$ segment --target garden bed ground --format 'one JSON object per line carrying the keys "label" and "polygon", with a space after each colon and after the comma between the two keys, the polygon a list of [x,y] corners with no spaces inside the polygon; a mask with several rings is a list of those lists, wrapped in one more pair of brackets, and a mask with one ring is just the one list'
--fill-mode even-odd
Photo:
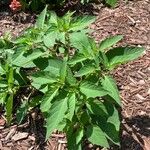
{"label": "garden bed ground", "polygon": [[[133,62],[123,65],[116,69],[113,73],[119,87],[123,105],[122,112],[122,122],[121,145],[121,150],[150,150],[150,0],[140,0],[138,1],[130,1],[126,4],[121,2],[120,5],[114,9],[110,9],[103,6],[99,5],[94,6],[95,9],[88,8],[89,11],[94,13],[97,17],[96,22],[90,27],[95,30],[92,35],[98,41],[110,35],[120,34],[124,35],[124,40],[119,44],[124,45],[126,44],[131,45],[141,46],[145,47],[146,51],[144,56]],[[6,128],[4,119],[0,115],[0,150],[32,150],[39,149],[60,150],[65,150],[66,140],[64,134],[53,134],[51,139],[46,143],[44,143],[44,130],[43,130],[40,116],[34,116],[38,113],[33,112],[31,116],[25,123],[19,126],[13,125],[9,128]],[[22,30],[32,25],[34,21],[35,15],[32,15],[24,13],[18,13],[14,14],[2,8],[0,14],[0,36],[3,35],[6,31],[10,31],[13,36],[17,36]],[[99,148],[89,148],[90,150],[93,149],[99,150]],[[116,148],[110,148],[115,150],[120,149],[115,147]]]}

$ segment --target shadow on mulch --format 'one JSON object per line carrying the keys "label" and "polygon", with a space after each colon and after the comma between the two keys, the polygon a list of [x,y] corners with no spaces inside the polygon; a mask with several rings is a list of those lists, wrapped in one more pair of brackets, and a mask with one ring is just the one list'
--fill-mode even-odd
{"label": "shadow on mulch", "polygon": [[[130,118],[125,118],[125,123],[122,124],[122,133],[121,146],[121,150],[144,150],[144,142],[143,137],[148,137],[146,138],[150,137],[150,117],[148,116],[138,116],[140,115]],[[124,133],[125,131],[125,135]]]}
{"label": "shadow on mulch", "polygon": [[150,136],[150,117],[148,116],[138,116],[140,115],[136,116],[130,119],[127,118],[125,119],[127,124],[132,128],[134,125],[134,128],[136,131],[137,132],[140,134],[145,136],[148,137]]}

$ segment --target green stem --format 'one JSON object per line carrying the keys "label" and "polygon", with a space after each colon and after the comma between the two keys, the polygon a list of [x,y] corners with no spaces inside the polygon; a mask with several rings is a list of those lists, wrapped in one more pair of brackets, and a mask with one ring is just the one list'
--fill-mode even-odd
{"label": "green stem", "polygon": [[14,77],[13,72],[14,74],[13,69],[13,68],[7,65],[7,75],[8,89],[7,97],[6,102],[6,116],[8,125],[10,125],[12,118],[13,104],[13,99],[14,95],[13,88]]}

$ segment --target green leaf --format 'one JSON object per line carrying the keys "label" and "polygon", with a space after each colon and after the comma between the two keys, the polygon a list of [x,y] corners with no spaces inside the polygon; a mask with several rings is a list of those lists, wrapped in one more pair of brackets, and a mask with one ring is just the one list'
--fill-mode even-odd
{"label": "green leaf", "polygon": [[21,52],[18,56],[16,55],[18,54],[14,55],[12,64],[16,66],[22,67],[26,68],[24,67],[34,67],[33,60],[36,59],[41,56],[45,55],[46,54],[41,51],[42,50],[35,49],[34,52],[30,53],[23,54],[25,53],[23,52]]}
{"label": "green leaf", "polygon": [[0,91],[0,104],[2,104],[2,106],[5,102],[7,95],[7,93],[5,92],[1,92],[1,89]]}
{"label": "green leaf", "polygon": [[69,58],[65,57],[64,58],[61,69],[60,70],[60,80],[61,78],[62,83],[64,83],[67,75],[67,59]]}
{"label": "green leaf", "polygon": [[77,81],[72,72],[70,68],[68,66],[66,79],[67,83],[69,83],[71,85],[75,85]]}
{"label": "green leaf", "polygon": [[64,32],[58,32],[57,37],[57,41],[61,42],[61,43],[65,44],[66,40],[65,39],[66,33]]}
{"label": "green leaf", "polygon": [[58,93],[59,88],[55,88],[53,89],[49,89],[47,93],[43,96],[42,101],[40,107],[41,111],[44,112],[48,112],[51,106],[51,102],[53,99]]}
{"label": "green leaf", "polygon": [[17,85],[22,86],[26,85],[29,80],[28,81],[27,74],[23,71],[25,70],[23,70],[18,67],[19,68],[15,69],[14,74],[14,84]]}
{"label": "green leaf", "polygon": [[101,86],[98,86],[92,83],[88,82],[85,82],[80,85],[80,90],[83,94],[87,96],[87,98],[91,98],[100,97],[107,95],[107,91],[102,88]]}
{"label": "green leaf", "polygon": [[50,111],[49,109],[49,114],[46,120],[46,129],[47,127],[46,139],[48,139],[51,134],[54,130],[55,129],[57,129],[57,127],[61,121],[62,121],[65,116],[65,114],[68,108],[67,105],[67,98],[57,101],[55,101],[52,105]]}
{"label": "green leaf", "polygon": [[48,22],[50,24],[58,25],[57,24],[57,14],[53,11],[51,11],[50,14],[50,18]]}
{"label": "green leaf", "polygon": [[44,27],[45,17],[46,19],[47,8],[47,4],[46,7],[44,9],[38,17],[36,21],[35,27],[36,26],[38,28],[43,28]]}
{"label": "green leaf", "polygon": [[100,43],[99,46],[99,51],[103,51],[102,52],[111,47],[121,40],[123,37],[124,36],[119,35],[117,36],[107,38]]}
{"label": "green leaf", "polygon": [[68,64],[73,65],[74,65],[87,59],[83,54],[76,54],[74,57],[69,60]]}
{"label": "green leaf", "polygon": [[67,122],[65,117],[58,125],[57,128],[58,131],[64,132],[64,128],[67,126]]}
{"label": "green leaf", "polygon": [[50,72],[46,71],[38,71],[40,72],[35,72],[37,73],[32,74],[31,78],[32,80],[32,86],[33,86],[37,89],[43,85],[47,84],[51,84],[57,82],[57,79],[55,75]]}
{"label": "green leaf", "polygon": [[78,17],[74,19],[74,21],[71,26],[70,30],[73,31],[75,31],[84,30],[82,29],[86,28],[92,23],[96,20],[96,17],[92,16],[84,16],[82,17]]}
{"label": "green leaf", "polygon": [[107,109],[109,114],[109,116],[107,120],[107,122],[113,124],[115,127],[116,131],[119,131],[120,129],[120,118],[118,112],[119,111],[115,108],[116,107],[111,104],[107,102],[105,102],[105,105],[107,105]]}
{"label": "green leaf", "polygon": [[79,144],[81,141],[84,135],[84,132],[82,128],[79,128],[77,132],[76,133],[76,144]]}
{"label": "green leaf", "polygon": [[[81,126],[87,126],[90,122],[91,124],[91,117],[88,111],[84,110],[81,110],[81,108],[78,109],[80,110],[76,110],[76,113],[80,113],[81,112],[80,119],[79,117],[80,123],[81,124],[83,125]],[[77,108],[79,106],[80,107],[78,104],[77,102]],[[85,112],[82,112],[80,111],[84,111]]]}
{"label": "green leaf", "polygon": [[[107,121],[108,124],[106,130],[105,128],[105,132],[110,140],[115,143],[115,144],[120,145],[119,141],[119,137],[120,125],[120,121],[118,112],[114,106],[114,110],[112,115],[110,116],[109,117]],[[113,131],[113,136],[112,134]]]}
{"label": "green leaf", "polygon": [[50,72],[46,71],[38,71],[40,72],[33,73],[31,77],[33,81],[33,83],[44,85],[42,84],[50,84],[56,82],[57,80],[55,76],[55,75]]}
{"label": "green leaf", "polygon": [[0,75],[6,74],[5,73],[5,71],[2,67],[0,62]]}
{"label": "green leaf", "polygon": [[62,60],[58,59],[50,59],[49,57],[48,61],[46,58],[44,62],[44,60],[42,60],[42,65],[41,62],[36,62],[36,66],[40,69],[44,71],[50,72],[50,73],[54,75],[54,77],[59,77],[60,75],[60,69],[62,68],[62,64],[63,64]]}
{"label": "green leaf", "polygon": [[28,108],[29,104],[28,106],[28,101],[26,100],[27,101],[23,101],[23,102],[19,108],[18,108],[16,116],[16,118],[19,125],[23,120],[26,115],[27,115]]}
{"label": "green leaf", "polygon": [[91,45],[90,45],[88,37],[85,33],[81,32],[73,32],[75,33],[71,33],[69,36],[71,45],[75,48],[79,50],[79,53],[83,54],[85,57],[90,59],[91,57],[91,55],[93,55],[91,48]]}
{"label": "green leaf", "polygon": [[118,0],[105,0],[107,4],[108,4],[112,7],[114,7],[116,4]]}
{"label": "green leaf", "polygon": [[138,47],[119,47],[117,48],[116,48],[109,50],[106,54],[107,57],[109,62],[109,66],[107,66],[111,69],[115,67],[116,65],[128,62],[129,61],[131,61],[137,58],[143,54],[144,50],[144,48]]}
{"label": "green leaf", "polygon": [[1,81],[0,79],[0,88],[7,88],[8,87],[8,83],[5,81]]}
{"label": "green leaf", "polygon": [[109,144],[106,137],[104,132],[97,126],[88,126],[87,129],[86,134],[88,138],[88,139],[92,144],[99,145],[103,147],[109,148]]}
{"label": "green leaf", "polygon": [[103,117],[107,117],[108,115],[107,110],[104,104],[102,104],[104,103],[99,100],[95,100],[91,99],[93,100],[89,100],[87,104],[86,102],[86,105],[88,109],[90,112],[91,113],[95,115]]}
{"label": "green leaf", "polygon": [[118,89],[115,82],[113,78],[109,76],[104,76],[104,79],[101,80],[102,86],[104,89],[108,91],[108,95],[112,97],[117,104],[121,106],[121,101]]}
{"label": "green leaf", "polygon": [[41,104],[42,99],[42,95],[38,95],[32,98],[31,99],[29,103],[29,107],[33,108],[39,105],[40,104]]}
{"label": "green leaf", "polygon": [[109,103],[111,102],[105,101],[104,103],[107,109],[108,115],[108,116],[107,120],[103,120],[100,118],[98,118],[99,122],[98,120],[99,123],[98,124],[100,127],[105,133],[108,139],[109,139],[114,143],[118,145],[120,145],[120,141],[119,137],[120,133],[120,122],[119,115],[117,110],[113,104]]}
{"label": "green leaf", "polygon": [[83,67],[75,74],[75,77],[79,77],[90,74],[94,73],[96,69],[94,66],[90,65],[87,65]]}
{"label": "green leaf", "polygon": [[81,141],[84,135],[84,132],[82,128],[79,128],[74,131],[74,129],[71,125],[69,129],[67,132],[67,140],[68,148],[67,146],[68,150],[82,150],[81,145]]}
{"label": "green leaf", "polygon": [[57,32],[52,32],[48,34],[43,37],[43,41],[46,47],[51,48],[49,47],[53,47],[56,42],[57,34]]}
{"label": "green leaf", "polygon": [[72,120],[73,115],[74,116],[76,101],[76,98],[75,93],[71,93],[69,96],[68,101],[68,110],[67,117],[71,122]]}

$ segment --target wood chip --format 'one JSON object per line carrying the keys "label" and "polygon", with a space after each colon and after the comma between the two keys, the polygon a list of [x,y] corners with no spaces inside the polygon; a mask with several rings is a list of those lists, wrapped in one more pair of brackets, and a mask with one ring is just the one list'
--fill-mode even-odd
{"label": "wood chip", "polygon": [[60,134],[52,134],[51,137],[64,138],[65,136],[66,135]]}
{"label": "wood chip", "polygon": [[33,146],[28,149],[29,150],[33,150],[34,148],[34,146]]}
{"label": "wood chip", "polygon": [[148,93],[150,96],[150,89],[149,87]]}
{"label": "wood chip", "polygon": [[6,141],[12,137],[15,133],[17,128],[15,127],[13,128],[12,128],[5,138]]}
{"label": "wood chip", "polygon": [[1,139],[0,142],[0,149],[4,148],[3,147]]}
{"label": "wood chip", "polygon": [[58,140],[58,143],[65,144],[68,142],[63,140]]}
{"label": "wood chip", "polygon": [[16,141],[24,139],[28,137],[29,133],[24,132],[20,132],[16,134],[12,137],[13,142],[14,141]]}
{"label": "wood chip", "polygon": [[28,138],[33,141],[35,141],[35,137],[33,136],[29,136]]}
{"label": "wood chip", "polygon": [[4,119],[5,118],[0,118],[0,126],[4,126],[6,122]]}
{"label": "wood chip", "polygon": [[139,94],[136,94],[136,97],[141,100],[145,100],[145,98]]}
{"label": "wood chip", "polygon": [[149,150],[150,148],[150,138],[148,139],[149,138],[145,138],[144,141],[144,150]]}

